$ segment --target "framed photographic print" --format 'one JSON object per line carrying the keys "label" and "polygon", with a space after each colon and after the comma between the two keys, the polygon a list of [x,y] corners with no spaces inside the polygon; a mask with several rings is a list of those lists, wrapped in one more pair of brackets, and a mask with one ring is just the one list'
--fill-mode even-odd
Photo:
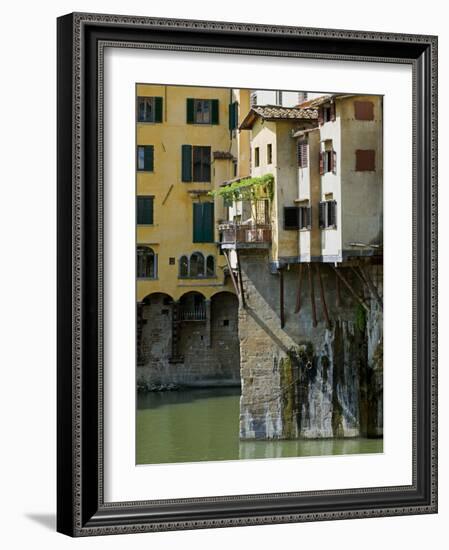
{"label": "framed photographic print", "polygon": [[437,37],[78,13],[58,18],[58,532],[78,536],[426,513],[437,512],[436,233],[436,180]]}

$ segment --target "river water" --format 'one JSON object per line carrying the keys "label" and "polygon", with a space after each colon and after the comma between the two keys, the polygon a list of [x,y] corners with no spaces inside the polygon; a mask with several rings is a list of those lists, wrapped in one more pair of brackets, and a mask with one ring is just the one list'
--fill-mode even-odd
{"label": "river water", "polygon": [[166,392],[153,392],[138,394],[137,411],[137,464],[145,464],[267,458],[376,453],[383,452],[383,439],[366,439],[362,438],[331,440],[239,441],[239,408],[240,388],[221,388],[219,389],[200,389]]}

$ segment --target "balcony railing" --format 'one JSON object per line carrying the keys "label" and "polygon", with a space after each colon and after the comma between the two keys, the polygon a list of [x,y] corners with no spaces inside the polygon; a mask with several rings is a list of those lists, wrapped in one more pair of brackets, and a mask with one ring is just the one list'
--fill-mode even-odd
{"label": "balcony railing", "polygon": [[206,309],[205,305],[198,305],[196,306],[181,306],[179,310],[179,320],[184,321],[202,321],[206,320]]}
{"label": "balcony railing", "polygon": [[221,237],[221,245],[230,245],[246,247],[268,247],[271,242],[271,225],[267,224],[243,224],[232,222],[224,222],[219,225],[219,230]]}

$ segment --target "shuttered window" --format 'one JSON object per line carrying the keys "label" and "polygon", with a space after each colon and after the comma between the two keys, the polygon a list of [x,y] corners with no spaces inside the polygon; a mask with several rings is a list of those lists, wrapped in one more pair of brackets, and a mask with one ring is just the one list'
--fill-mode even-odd
{"label": "shuttered window", "polygon": [[324,150],[319,153],[319,160],[320,174],[323,175],[326,173],[331,172],[335,174],[337,173],[337,155],[335,151],[331,150]]}
{"label": "shuttered window", "polygon": [[182,145],[182,182],[211,182],[211,146],[200,146]]}
{"label": "shuttered window", "polygon": [[163,97],[143,97],[141,96],[137,98],[137,122],[151,122],[160,123],[162,122],[163,102]]}
{"label": "shuttered window", "polygon": [[267,144],[267,163],[268,165],[272,164],[272,144]]}
{"label": "shuttered window", "polygon": [[153,209],[154,197],[150,196],[137,196],[137,225],[149,225],[153,224]]}
{"label": "shuttered window", "polygon": [[254,152],[254,165],[255,167],[259,167],[260,163],[260,149],[259,147],[255,147]]}
{"label": "shuttered window", "polygon": [[318,120],[320,125],[321,125],[327,122],[335,121],[336,119],[336,113],[335,104],[336,103],[332,102],[329,104],[320,106],[318,110]]}
{"label": "shuttered window", "polygon": [[214,242],[214,202],[205,202],[201,203],[193,203],[193,243],[199,243]]}
{"label": "shuttered window", "polygon": [[238,126],[238,102],[234,102],[230,104],[229,105],[229,128],[231,131],[236,129]]}
{"label": "shuttered window", "polygon": [[299,207],[299,229],[309,229],[311,228],[312,220],[311,216],[312,214],[311,207],[307,206],[303,206]]}
{"label": "shuttered window", "polygon": [[324,201],[319,203],[319,227],[324,229],[325,228],[336,228],[337,224],[336,213],[336,200],[331,200],[329,201]]}
{"label": "shuttered window", "polygon": [[306,140],[299,140],[297,144],[297,153],[298,167],[304,168],[308,166],[308,145]]}
{"label": "shuttered window", "polygon": [[299,221],[300,211],[299,207],[284,207],[284,230],[297,230],[301,227]]}
{"label": "shuttered window", "polygon": [[186,120],[188,124],[211,124],[215,125],[219,124],[219,99],[204,99],[188,98],[186,105],[187,109]]}
{"label": "shuttered window", "polygon": [[137,148],[137,171],[146,171],[150,172],[154,171],[154,149],[153,145],[138,145]]}
{"label": "shuttered window", "polygon": [[375,150],[356,150],[356,164],[355,171],[375,171]]}
{"label": "shuttered window", "polygon": [[356,120],[361,120],[370,121],[374,120],[374,104],[369,101],[354,101],[354,112]]}

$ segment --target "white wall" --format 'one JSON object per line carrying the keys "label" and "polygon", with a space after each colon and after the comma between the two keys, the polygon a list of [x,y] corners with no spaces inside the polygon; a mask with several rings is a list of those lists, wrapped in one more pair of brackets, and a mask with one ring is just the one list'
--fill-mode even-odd
{"label": "white wall", "polygon": [[[0,218],[2,242],[1,298],[2,328],[1,364],[3,379],[0,403],[2,423],[1,490],[2,545],[9,549],[32,547],[36,549],[95,548],[210,549],[246,548],[271,549],[279,545],[352,550],[363,546],[365,550],[400,547],[409,550],[428,547],[443,548],[446,543],[437,542],[446,535],[449,516],[448,430],[443,421],[449,416],[449,400],[441,399],[440,478],[440,515],[274,526],[107,537],[74,541],[54,533],[55,489],[55,206],[56,17],[73,10],[202,19],[224,19],[263,23],[420,33],[440,34],[441,68],[448,66],[449,33],[442,3],[432,0],[422,10],[422,2],[410,0],[405,18],[402,4],[379,0],[368,16],[358,0],[346,0],[344,9],[337,9],[334,0],[321,0],[320,10],[306,9],[285,0],[257,4],[259,9],[238,0],[228,0],[225,5],[198,0],[167,0],[162,3],[133,0],[127,2],[91,0],[87,2],[61,0],[53,3],[14,2],[5,4],[3,10],[1,112],[2,148]],[[446,244],[442,238],[440,254],[441,282],[449,277]],[[440,72],[440,98],[449,96],[448,70]],[[449,383],[447,360],[441,360],[440,387],[446,389]],[[447,286],[441,285],[441,312],[449,307]],[[441,185],[440,205],[449,200],[448,185]],[[441,134],[441,152],[449,148],[448,134]],[[443,316],[440,329],[445,336],[449,327]],[[22,330],[25,323],[32,329]]]}

